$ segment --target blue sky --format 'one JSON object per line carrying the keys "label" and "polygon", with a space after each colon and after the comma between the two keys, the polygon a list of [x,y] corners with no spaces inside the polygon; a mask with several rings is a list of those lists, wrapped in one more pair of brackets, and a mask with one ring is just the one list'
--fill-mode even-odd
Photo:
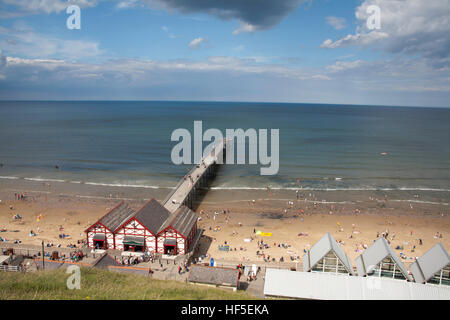
{"label": "blue sky", "polygon": [[[68,1],[59,0],[0,0],[0,99],[85,99],[265,101],[386,105],[436,106],[449,107],[450,89],[450,38],[450,0],[434,0],[432,5],[420,0],[397,1],[385,0],[281,0],[275,1],[253,0],[129,0],[122,1],[88,0],[69,1],[81,7],[81,30],[69,30],[66,26]],[[368,9],[372,4],[380,8],[381,29],[367,29]]]}

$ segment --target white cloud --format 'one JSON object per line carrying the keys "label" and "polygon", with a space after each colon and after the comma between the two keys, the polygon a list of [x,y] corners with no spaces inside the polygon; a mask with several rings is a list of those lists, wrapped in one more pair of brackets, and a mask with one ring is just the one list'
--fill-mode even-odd
{"label": "white cloud", "polygon": [[355,61],[338,61],[334,64],[326,67],[327,71],[331,72],[329,73],[334,73],[357,68],[363,65],[364,63],[365,62],[361,60],[357,60]]}
{"label": "white cloud", "polygon": [[[371,83],[375,82],[392,85],[396,81],[414,80],[417,87],[426,82],[438,84],[442,87],[448,87],[450,81],[447,70],[436,71],[428,66],[423,59],[416,59],[412,61],[403,61],[398,59],[382,61],[366,61],[362,60],[348,61],[338,61],[324,69],[307,69],[299,67],[287,67],[279,64],[267,63],[271,59],[251,58],[238,58],[226,56],[214,56],[202,61],[180,60],[164,60],[122,59],[109,60],[102,63],[84,63],[70,62],[59,59],[27,59],[8,56],[2,66],[11,71],[8,75],[13,76],[13,71],[15,67],[33,66],[38,70],[53,70],[55,74],[59,74],[58,70],[70,70],[76,78],[96,75],[106,81],[113,79],[130,79],[135,83],[145,82],[149,79],[155,80],[154,75],[160,73],[170,76],[180,72],[195,73],[204,73],[214,75],[220,74],[249,75],[263,75],[281,79],[302,80],[334,80],[338,82],[345,80]],[[54,74],[45,74],[46,77],[52,77]]]}
{"label": "white cloud", "polygon": [[100,55],[101,51],[97,42],[80,40],[71,40],[58,38],[37,33],[25,25],[17,25],[10,29],[0,28],[0,46],[3,51],[11,55],[33,58],[47,58],[76,59],[82,59],[88,57],[92,57]]}
{"label": "white cloud", "polygon": [[[335,48],[353,45],[364,46],[376,46],[390,53],[399,53],[412,56],[417,55],[428,58],[432,58],[437,64],[444,65],[448,63],[448,58],[450,47],[450,0],[442,0],[425,1],[420,0],[365,0],[356,10],[355,14],[358,21],[358,26],[355,33],[334,41],[329,38],[322,43],[322,48]],[[369,30],[367,26],[368,15],[367,8],[372,5],[377,5],[381,11],[381,30]]]}
{"label": "white cloud", "polygon": [[[217,56],[213,56],[203,61],[178,60],[168,61],[164,61],[129,59],[123,59],[109,60],[103,63],[87,63],[71,62],[59,59],[42,59],[22,58],[7,56],[5,65],[2,68],[8,70],[9,77],[13,78],[17,78],[17,74],[13,71],[19,68],[32,67],[34,71],[32,73],[43,76],[42,81],[48,80],[58,75],[64,74],[69,78],[75,78],[84,77],[88,73],[91,77],[95,74],[99,77],[108,82],[112,79],[128,79],[128,85],[145,83],[150,78],[153,82],[157,79],[153,75],[160,73],[167,76],[187,72],[207,73],[216,75],[218,73],[224,74],[245,75],[268,75],[283,78],[307,80],[308,79],[319,79],[324,77],[323,74],[312,71],[307,71],[300,68],[290,68],[280,65],[261,63],[262,59],[250,58],[241,59],[233,57]],[[42,73],[43,70],[47,71],[52,70],[52,73]]]}
{"label": "white cloud", "polygon": [[335,29],[338,30],[344,29],[346,26],[346,19],[342,17],[329,16],[327,17],[326,18],[326,22]]}
{"label": "white cloud", "polygon": [[21,16],[31,14],[46,13],[44,14],[59,13],[65,10],[68,6],[72,4],[77,5],[81,8],[92,7],[97,5],[98,1],[96,0],[72,0],[69,2],[65,0],[0,0],[0,3],[10,6],[16,7],[13,12],[7,11],[0,13],[0,17],[6,18],[11,17]]}
{"label": "white cloud", "polygon": [[326,75],[320,74],[316,75],[311,76],[311,79],[320,80],[332,80],[332,78]]}
{"label": "white cloud", "polygon": [[139,0],[127,0],[125,1],[120,1],[116,6],[116,8],[121,9],[126,9],[133,8],[139,5]]}
{"label": "white cloud", "polygon": [[337,48],[345,46],[354,45],[358,45],[365,46],[370,45],[377,41],[389,38],[389,34],[384,32],[373,31],[369,33],[364,35],[361,34],[349,35],[333,42],[330,38],[324,41],[321,46],[323,48],[331,48],[329,49]]}
{"label": "white cloud", "polygon": [[[329,75],[340,81],[348,81],[359,86],[364,86],[370,89],[376,89],[390,91],[405,91],[408,86],[412,92],[414,88],[435,88],[434,91],[440,91],[436,88],[446,89],[450,86],[449,69],[436,69],[428,64],[427,60],[423,58],[405,59],[399,57],[388,60],[366,61],[362,60],[348,61],[338,61],[333,64],[326,67]],[[450,90],[445,93],[449,94]],[[433,91],[428,89],[426,91]]]}
{"label": "white cloud", "polygon": [[208,42],[208,38],[205,38],[199,37],[194,39],[189,43],[189,47],[193,49],[197,48],[201,45],[207,42]]}
{"label": "white cloud", "polygon": [[240,33],[251,33],[256,31],[259,29],[254,25],[246,23],[241,23],[239,28],[235,29],[233,32],[234,35],[238,35]]}
{"label": "white cloud", "polygon": [[[5,99],[27,98],[32,99],[77,99],[82,98],[105,99],[166,99],[276,101],[331,103],[425,105],[448,105],[450,98],[448,69],[438,70],[431,68],[422,57],[406,61],[399,59],[380,61],[339,61],[323,69],[292,67],[268,62],[263,59],[216,56],[201,61],[183,60],[154,60],[122,59],[108,60],[100,63],[88,62],[72,62],[59,59],[36,59],[8,56],[0,55],[0,98]],[[324,85],[327,89],[327,94],[323,95]]]}

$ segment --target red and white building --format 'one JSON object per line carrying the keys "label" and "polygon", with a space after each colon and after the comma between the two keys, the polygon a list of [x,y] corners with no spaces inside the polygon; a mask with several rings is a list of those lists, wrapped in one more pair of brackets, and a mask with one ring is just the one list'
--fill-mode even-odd
{"label": "red and white building", "polygon": [[129,208],[127,204],[122,202],[86,230],[87,236],[88,246],[97,249],[114,249],[133,252],[141,252],[170,254],[174,255],[185,254],[188,252],[197,233],[197,225],[198,217],[193,211],[186,207],[182,207],[173,213],[171,213],[155,199],[152,199],[136,212]]}
{"label": "red and white building", "polygon": [[164,223],[170,216],[170,212],[154,199],[153,199],[148,202],[123,224],[119,227],[115,233],[115,248],[119,250],[128,251],[157,252],[157,235],[159,230]]}
{"label": "red and white building", "polygon": [[157,248],[157,253],[168,254],[186,254],[189,249],[194,239],[197,232],[197,223],[198,217],[194,212],[187,207],[183,206],[176,211],[166,222],[161,228],[158,234],[157,241],[158,241]]}
{"label": "red and white building", "polygon": [[123,222],[127,220],[135,214],[135,211],[130,208],[126,203],[122,201],[122,202],[110,210],[107,214],[102,217],[95,223],[85,231],[87,235],[87,240],[88,246],[97,249],[115,249],[115,233],[119,226],[120,227]]}

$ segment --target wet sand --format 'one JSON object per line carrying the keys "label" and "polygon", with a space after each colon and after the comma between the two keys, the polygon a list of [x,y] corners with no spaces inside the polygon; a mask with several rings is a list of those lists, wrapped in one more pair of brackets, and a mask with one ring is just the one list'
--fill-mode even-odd
{"label": "wet sand", "polygon": [[[450,207],[448,203],[448,193],[401,191],[390,192],[374,191],[300,191],[298,200],[294,190],[209,190],[200,197],[195,209],[201,218],[198,226],[206,230],[204,234],[214,239],[207,253],[217,259],[235,261],[263,261],[263,257],[257,257],[257,241],[263,239],[271,248],[262,250],[266,257],[275,258],[277,263],[282,256],[288,262],[291,255],[301,255],[327,232],[331,232],[335,239],[343,242],[343,249],[353,261],[364,250],[363,245],[370,246],[377,235],[388,230],[392,248],[403,246],[404,250],[395,250],[399,255],[400,251],[410,258],[403,261],[411,263],[413,258],[421,255],[439,241],[448,249],[450,248]],[[65,246],[87,237],[83,231],[122,199],[126,199],[135,210],[148,199],[155,198],[161,201],[171,189],[154,189],[83,185],[17,180],[2,180],[0,186],[0,229],[7,228],[7,232],[0,232],[0,237],[13,241],[19,239],[25,244],[40,244],[42,240]],[[226,240],[232,251],[226,252],[218,249]],[[14,193],[25,193],[26,200],[14,200]],[[269,237],[255,236],[254,230],[273,234]],[[69,239],[59,239],[58,234],[70,234]],[[12,219],[15,214],[23,216],[21,221]],[[28,236],[31,230],[37,233],[35,237]],[[437,232],[442,233],[442,238],[435,238]],[[277,246],[282,243],[286,244],[286,248]],[[214,211],[219,213],[214,221]],[[37,217],[42,214],[42,219],[38,222]],[[250,243],[243,240],[253,238]],[[419,239],[423,240],[423,245],[419,245]],[[224,214],[224,209],[231,213]]]}

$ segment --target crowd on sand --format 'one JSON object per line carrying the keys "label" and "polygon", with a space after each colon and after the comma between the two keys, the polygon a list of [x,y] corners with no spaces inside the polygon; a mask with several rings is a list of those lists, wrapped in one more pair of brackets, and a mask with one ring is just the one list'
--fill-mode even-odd
{"label": "crowd on sand", "polygon": [[[212,240],[217,246],[216,254],[222,258],[235,256],[233,252],[245,252],[256,246],[253,258],[246,253],[238,255],[245,261],[280,262],[295,262],[299,260],[300,253],[306,253],[311,247],[311,243],[306,243],[300,251],[287,241],[271,241],[271,234],[264,236],[254,228],[255,221],[248,221],[244,232],[239,232],[239,228],[245,225],[240,221],[236,221],[235,217],[241,220],[241,214],[232,215],[230,209],[214,209],[211,205],[207,210],[205,206],[199,212],[199,220],[205,228]],[[393,249],[400,251],[398,256],[407,261],[412,262],[418,258],[416,252],[418,248],[424,246],[425,242],[422,235],[415,235],[414,230],[409,231],[409,237],[405,238],[405,234],[400,238],[395,232],[391,232],[389,226],[393,223],[387,219],[386,223],[388,227],[378,231],[376,225],[372,229],[374,233],[372,237],[367,237],[367,230],[364,237],[360,238],[361,230],[356,223],[352,223],[347,233],[339,221],[329,232],[337,233],[336,240],[341,247],[347,246],[345,238],[354,243],[354,252],[360,254],[380,237],[385,238],[389,244],[396,239]],[[333,215],[337,210],[333,203],[325,205],[318,200],[314,194],[308,194],[313,206],[295,207],[295,202],[291,200],[286,201],[286,207],[280,209],[279,217],[290,215],[290,219],[297,219],[301,222],[312,215],[318,206],[322,204],[322,215],[324,206],[328,206],[328,214]],[[443,238],[443,232],[436,231],[433,238],[440,242]],[[296,191],[296,197],[298,203],[308,197]],[[298,237],[309,237],[311,233],[302,231],[296,233]],[[352,208],[352,215],[359,216],[362,211],[358,208]],[[258,200],[251,200],[250,206],[256,205]],[[369,201],[378,201],[380,200],[370,196]],[[205,254],[203,258],[211,258],[212,254]],[[253,228],[253,234],[249,235],[248,228]],[[272,255],[265,253],[271,248]],[[232,239],[239,235],[242,239]],[[281,252],[275,257],[273,252]],[[228,238],[222,231],[229,234]],[[243,244],[232,245],[239,242]],[[251,242],[255,245],[248,246]],[[277,248],[281,250],[272,250]],[[429,240],[428,244],[432,245]]]}
{"label": "crowd on sand", "polygon": [[[262,236],[260,231],[255,228],[254,220],[242,220],[242,214],[235,209],[221,208],[210,206],[199,210],[199,224],[208,232],[205,232],[217,246],[218,250],[223,254],[237,252],[241,252],[244,257],[243,261],[255,260],[267,263],[274,262],[297,262],[300,258],[299,254],[306,253],[312,245],[308,243],[298,248],[297,240],[291,236],[273,241],[271,237]],[[425,245],[423,234],[415,236],[414,230],[410,231],[408,239],[401,239],[395,232],[391,232],[389,225],[393,223],[387,220],[387,228],[373,227],[370,232],[374,232],[373,236],[368,237],[365,230],[365,237],[360,237],[361,230],[358,223],[351,223],[351,229],[347,221],[345,228],[338,222],[335,226],[331,226],[329,231],[341,236],[335,237],[340,246],[349,246],[345,241],[347,240],[354,244],[353,252],[360,254],[371,245],[370,241],[383,237],[390,243],[395,240],[394,249],[398,250],[401,258],[412,261],[417,258],[416,249]],[[303,194],[297,190],[292,200],[287,200],[284,206],[278,207],[278,215],[282,217],[288,217],[302,223],[317,213],[319,208],[322,215],[326,214],[332,216],[339,211],[333,203],[327,203],[317,199],[315,194]],[[67,257],[75,262],[80,260],[84,257],[78,253],[80,248],[86,247],[86,239],[65,243],[66,248],[74,249],[74,253]],[[120,264],[125,265],[131,265],[149,261],[155,262],[151,255],[144,257],[123,258]],[[317,236],[316,232],[298,230],[295,234],[298,239],[308,239],[312,235]],[[65,234],[63,225],[59,225],[55,231],[59,239],[64,240],[70,239],[71,235]],[[8,238],[1,235],[0,242],[8,242],[20,245],[24,239],[14,238]],[[26,201],[29,197],[24,193],[14,193],[14,201]],[[13,213],[13,221],[21,221],[22,215],[16,212],[12,204],[8,207]],[[46,241],[46,248],[63,248],[63,244],[56,242]],[[444,234],[437,230],[432,237],[438,241],[442,241]],[[37,229],[29,231],[29,237],[37,237],[41,231],[37,225]],[[362,211],[357,207],[352,207],[351,215],[358,217]],[[9,234],[17,232],[2,226],[0,233]],[[248,206],[257,208],[259,200],[250,200]],[[212,253],[210,251],[198,259],[210,258]],[[370,196],[369,201],[377,201],[380,200]],[[240,244],[236,245],[236,239],[241,237]],[[247,251],[253,251],[255,255],[248,255]],[[272,193],[271,189],[267,187],[270,197]],[[269,223],[276,223],[277,220],[272,219]],[[226,236],[223,230],[230,231]],[[47,253],[46,257],[51,257],[51,253]],[[185,179],[193,179],[187,175]],[[324,214],[324,207],[327,210]]]}

